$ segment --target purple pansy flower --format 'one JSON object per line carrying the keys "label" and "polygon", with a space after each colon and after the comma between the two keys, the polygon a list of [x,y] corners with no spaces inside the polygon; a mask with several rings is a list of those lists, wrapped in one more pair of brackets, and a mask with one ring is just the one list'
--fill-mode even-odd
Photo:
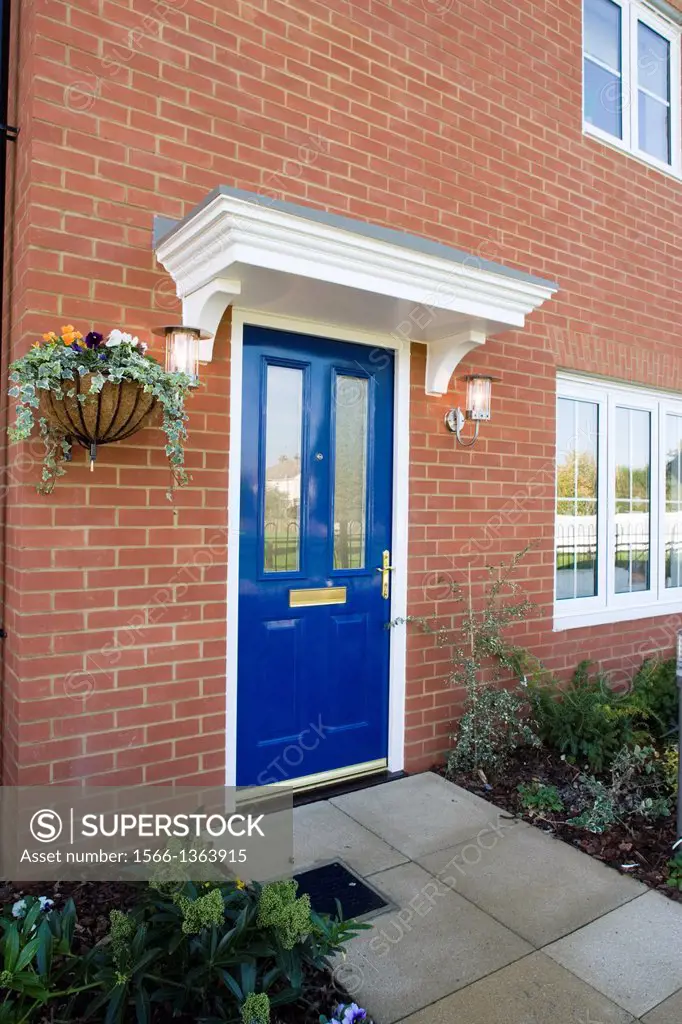
{"label": "purple pansy flower", "polygon": [[361,1008],[354,1002],[350,1004],[340,1004],[336,1009],[335,1016],[344,1024],[355,1024],[366,1019],[367,1015],[366,1010]]}
{"label": "purple pansy flower", "polygon": [[101,333],[94,331],[90,331],[86,336],[84,340],[88,348],[94,348],[98,347],[103,340],[103,336]]}

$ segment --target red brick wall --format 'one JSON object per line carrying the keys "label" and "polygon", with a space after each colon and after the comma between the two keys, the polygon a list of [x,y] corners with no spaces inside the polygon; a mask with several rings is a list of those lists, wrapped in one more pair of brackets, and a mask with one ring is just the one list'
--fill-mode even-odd
{"label": "red brick wall", "polygon": [[[429,237],[558,281],[562,289],[525,330],[489,341],[475,363],[503,377],[494,394],[494,418],[473,451],[459,450],[441,425],[449,400],[424,397],[422,348],[414,345],[410,544],[410,612],[452,614],[438,578],[480,581],[483,559],[498,561],[537,539],[519,574],[538,603],[537,619],[521,631],[525,643],[561,671],[589,653],[608,670],[631,665],[644,645],[669,648],[670,624],[655,620],[552,634],[554,376],[557,365],[682,389],[679,331],[682,191],[679,182],[582,134],[580,0],[359,0],[328,5],[309,0],[222,0],[22,0],[22,63],[19,110],[11,346],[21,354],[36,334],[73,321],[83,330],[121,325],[144,336],[176,308],[167,276],[154,262],[150,246],[153,214],[180,217],[221,182],[298,201]],[[5,703],[5,779],[33,783],[91,777],[101,781],[224,778],[225,552],[229,345],[226,331],[190,410],[192,486],[169,509],[164,497],[167,478],[158,433],[147,432],[101,453],[94,475],[79,454],[50,500],[34,495],[38,467],[16,462],[9,479]],[[444,749],[460,696],[448,688],[445,658],[428,639],[412,634],[409,644],[407,767],[425,767]]]}

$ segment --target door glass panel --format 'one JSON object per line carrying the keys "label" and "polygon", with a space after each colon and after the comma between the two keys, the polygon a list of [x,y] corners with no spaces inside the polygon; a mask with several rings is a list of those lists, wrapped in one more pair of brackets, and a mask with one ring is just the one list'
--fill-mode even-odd
{"label": "door glass panel", "polygon": [[368,379],[337,374],[336,378],[335,395],[335,456],[333,501],[334,545],[334,569],[362,569],[365,565],[365,543],[366,535],[368,415]]}
{"label": "door glass panel", "polygon": [[562,398],[558,400],[557,417],[558,460],[557,467],[556,570],[556,594],[558,600],[596,596],[597,590],[598,408],[595,403]]}
{"label": "door glass panel", "polygon": [[301,477],[303,370],[271,364],[267,366],[266,398],[265,488],[264,529],[264,571],[269,572],[297,571],[300,567]]}
{"label": "door glass panel", "polygon": [[682,416],[666,415],[666,474],[665,478],[666,494],[665,517],[665,588],[682,586]]}
{"label": "door glass panel", "polygon": [[615,546],[615,593],[624,593],[649,590],[650,585],[650,449],[651,417],[648,411],[617,407],[616,412]]}

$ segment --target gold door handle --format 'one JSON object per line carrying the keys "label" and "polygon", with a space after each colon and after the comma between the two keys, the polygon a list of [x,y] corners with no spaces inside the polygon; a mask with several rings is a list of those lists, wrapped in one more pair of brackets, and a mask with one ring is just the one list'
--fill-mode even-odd
{"label": "gold door handle", "polygon": [[390,565],[390,550],[384,550],[382,554],[382,565],[376,569],[382,574],[381,587],[382,598],[388,601],[390,587],[389,582],[390,578],[390,574],[394,569],[394,567]]}

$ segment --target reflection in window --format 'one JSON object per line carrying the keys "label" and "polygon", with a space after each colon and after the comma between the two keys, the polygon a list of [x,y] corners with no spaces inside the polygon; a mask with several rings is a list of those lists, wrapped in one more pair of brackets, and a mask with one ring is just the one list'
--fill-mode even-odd
{"label": "reflection in window", "polygon": [[666,163],[670,163],[670,42],[641,22],[638,22],[638,110],[639,146],[645,152]]}
{"label": "reflection in window", "polygon": [[303,371],[298,369],[271,364],[267,368],[266,395],[265,492],[264,527],[264,568],[266,572],[298,571],[300,564],[302,396],[303,392]]}
{"label": "reflection in window", "polygon": [[610,0],[585,0],[584,107],[585,121],[618,138],[622,138],[622,108],[621,33],[621,8]]}
{"label": "reflection in window", "polygon": [[648,411],[617,407],[615,429],[616,434],[615,525],[615,593],[623,593],[648,590],[650,585],[650,447],[651,417]]}
{"label": "reflection in window", "polygon": [[598,406],[590,402],[559,398],[557,410],[557,446],[558,450],[557,479],[556,594],[558,600],[596,596],[597,590],[597,565],[598,437]]}
{"label": "reflection in window", "polygon": [[665,584],[666,588],[682,586],[682,416],[666,415],[665,517]]}
{"label": "reflection in window", "polygon": [[361,569],[365,566],[367,451],[368,429],[368,380],[363,378],[340,375],[336,376],[335,403],[335,456],[333,510],[334,532],[334,569]]}

